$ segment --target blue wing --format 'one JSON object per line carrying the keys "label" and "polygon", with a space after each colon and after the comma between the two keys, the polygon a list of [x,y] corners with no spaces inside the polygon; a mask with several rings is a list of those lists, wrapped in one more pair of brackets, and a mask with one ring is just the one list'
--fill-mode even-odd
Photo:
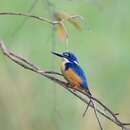
{"label": "blue wing", "polygon": [[66,63],[65,66],[65,71],[70,68],[79,76],[82,81],[81,87],[85,88],[83,89],[88,89],[88,85],[86,76],[84,72],[80,66],[74,63],[70,62],[68,63]]}

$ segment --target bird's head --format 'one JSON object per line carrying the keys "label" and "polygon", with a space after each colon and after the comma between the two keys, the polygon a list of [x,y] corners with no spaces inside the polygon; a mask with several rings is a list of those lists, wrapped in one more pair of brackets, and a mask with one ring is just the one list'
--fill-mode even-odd
{"label": "bird's head", "polygon": [[69,52],[64,52],[61,54],[54,52],[51,53],[53,54],[62,58],[63,58],[64,61],[71,62],[78,64],[79,63],[77,58],[73,53]]}

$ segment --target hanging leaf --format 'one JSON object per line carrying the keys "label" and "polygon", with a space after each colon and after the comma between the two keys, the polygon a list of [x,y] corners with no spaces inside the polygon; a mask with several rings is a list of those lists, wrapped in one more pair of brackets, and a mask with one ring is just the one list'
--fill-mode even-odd
{"label": "hanging leaf", "polygon": [[59,12],[55,12],[54,15],[55,20],[60,22],[62,23],[57,24],[55,27],[56,31],[58,35],[61,40],[65,40],[67,35],[66,33],[67,33],[65,29],[65,25],[64,22],[67,18],[65,14],[64,16],[64,13]]}
{"label": "hanging leaf", "polygon": [[82,20],[82,17],[78,15],[71,15],[73,16],[69,15],[68,15],[62,12],[56,12],[55,15],[56,20],[61,21],[67,21],[74,25],[75,28],[79,30],[81,30],[81,26],[80,23],[81,25],[80,21]]}
{"label": "hanging leaf", "polygon": [[65,24],[66,20],[67,21],[73,25],[76,29],[80,31],[81,29],[81,23],[80,22],[82,18],[80,17],[82,16],[76,15],[68,15],[62,12],[55,12],[54,15],[55,20],[61,22],[55,26],[55,29],[58,34],[58,36],[59,36],[61,40],[66,40],[67,36],[68,36]]}
{"label": "hanging leaf", "polygon": [[72,19],[68,19],[69,22],[74,25],[74,27],[80,31],[81,29],[80,21],[75,18],[70,18]]}
{"label": "hanging leaf", "polygon": [[64,20],[64,21],[68,19],[69,18],[68,15],[64,14],[66,13],[60,12],[55,12],[54,15],[55,19],[59,21]]}
{"label": "hanging leaf", "polygon": [[55,29],[58,35],[61,40],[65,40],[66,38],[66,34],[64,26],[61,24],[57,24],[55,27]]}

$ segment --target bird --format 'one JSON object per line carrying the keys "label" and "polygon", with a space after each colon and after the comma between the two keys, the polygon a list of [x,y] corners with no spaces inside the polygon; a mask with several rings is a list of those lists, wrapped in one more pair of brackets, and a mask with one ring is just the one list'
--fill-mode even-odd
{"label": "bird", "polygon": [[80,66],[78,59],[72,52],[66,52],[68,51],[64,52],[61,54],[60,54],[56,52],[53,52],[51,53],[61,58],[62,60],[62,62],[60,68],[62,73],[64,77],[68,82],[74,89],[75,91],[76,89],[79,90],[84,91],[86,95],[90,96],[92,95],[89,89],[88,85],[87,78],[83,70]]}
{"label": "bird", "polygon": [[91,103],[92,107],[93,105],[95,115],[97,119],[100,129],[103,130],[99,119],[97,115],[96,109],[94,103],[92,99],[92,95],[89,89],[88,85],[87,78],[82,68],[80,67],[78,59],[72,52],[64,52],[61,54],[60,54],[56,52],[53,52],[51,53],[57,56],[62,58],[61,69],[61,71],[64,77],[68,82],[69,84],[70,82],[71,86],[79,90],[83,90],[88,97],[89,95],[89,99],[90,99],[84,112],[82,116],[83,117],[84,117]]}

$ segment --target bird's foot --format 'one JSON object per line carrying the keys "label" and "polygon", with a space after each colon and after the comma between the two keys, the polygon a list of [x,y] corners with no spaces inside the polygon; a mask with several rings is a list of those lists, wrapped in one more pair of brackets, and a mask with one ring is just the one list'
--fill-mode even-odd
{"label": "bird's foot", "polygon": [[77,90],[77,86],[75,84],[73,87],[73,91],[76,92]]}
{"label": "bird's foot", "polygon": [[71,86],[71,85],[68,81],[66,84],[67,86]]}

